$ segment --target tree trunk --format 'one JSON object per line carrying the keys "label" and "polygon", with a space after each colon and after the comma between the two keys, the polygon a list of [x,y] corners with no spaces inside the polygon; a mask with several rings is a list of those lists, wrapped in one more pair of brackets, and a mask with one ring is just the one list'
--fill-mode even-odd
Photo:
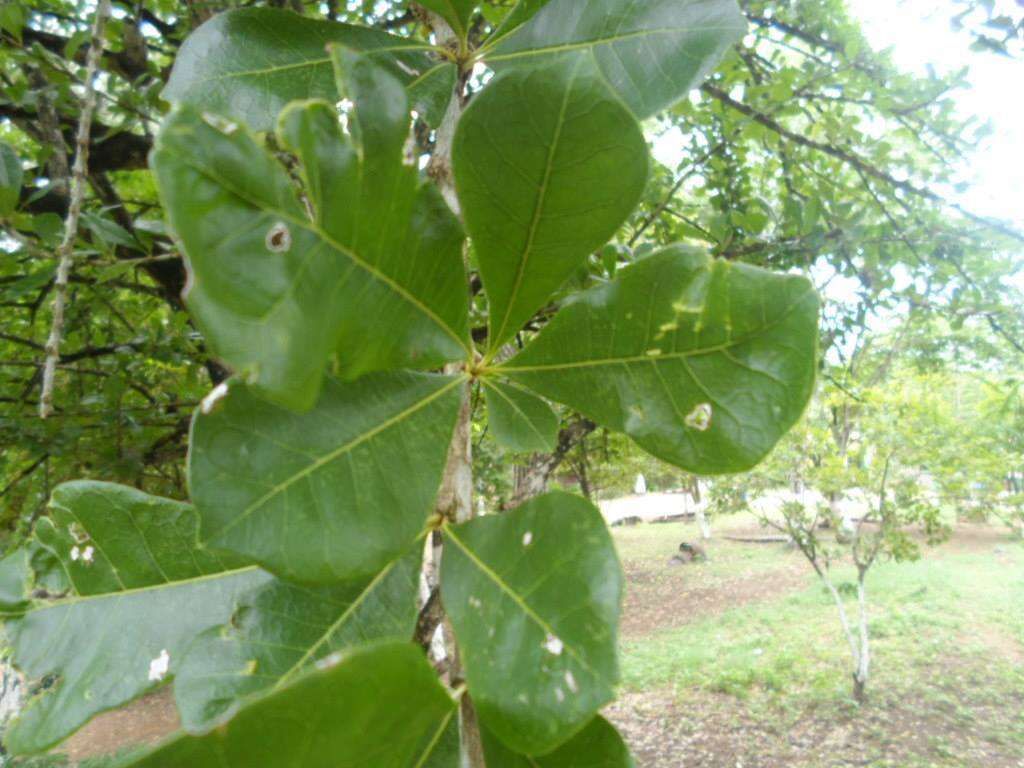
{"label": "tree trunk", "polygon": [[[475,512],[472,501],[473,483],[472,460],[472,382],[467,382],[462,403],[449,449],[446,466],[437,498],[436,511],[444,520],[458,524],[474,519]],[[459,704],[461,768],[486,768],[479,722],[471,699],[465,689],[465,682],[454,632],[442,606],[440,613],[446,658],[446,668],[451,688],[462,691]],[[435,150],[426,171],[435,182],[452,211],[461,218],[461,212],[452,174],[451,156],[455,130],[465,105],[465,85],[469,72],[460,67],[450,103],[437,134]],[[450,26],[437,14],[428,11],[427,17],[439,44],[446,45],[457,39]],[[440,589],[440,571],[443,554],[443,535],[433,549],[429,572],[438,582],[435,589]],[[464,374],[463,363],[446,366],[445,373]]]}
{"label": "tree trunk", "polygon": [[533,454],[525,466],[517,466],[514,471],[514,487],[512,497],[505,507],[508,509],[514,509],[532,498],[546,492],[550,478],[562,464],[570,450],[580,441],[596,429],[596,424],[586,419],[580,419],[567,426],[559,432],[557,449],[551,454]]}
{"label": "tree trunk", "polygon": [[860,650],[857,666],[857,670],[854,676],[854,698],[859,703],[864,703],[866,696],[866,687],[869,681],[870,669],[870,654],[867,603],[865,581],[865,572],[860,572],[858,579],[858,602],[859,616]]}
{"label": "tree trunk", "polygon": [[[858,638],[851,626],[842,596],[829,577],[827,572],[819,571],[820,577],[833,597],[838,611],[841,624],[849,645],[853,659],[854,698],[860,704],[863,700],[867,681],[866,671],[862,677],[862,671],[867,669],[866,665],[862,663],[862,653]],[[866,637],[866,622],[865,613],[861,612],[861,627],[862,637]]]}
{"label": "tree trunk", "polygon": [[688,492],[694,503],[695,514],[701,533],[702,539],[706,541],[712,539],[712,532],[703,503],[702,496],[699,485],[699,479],[694,475],[690,480]]}

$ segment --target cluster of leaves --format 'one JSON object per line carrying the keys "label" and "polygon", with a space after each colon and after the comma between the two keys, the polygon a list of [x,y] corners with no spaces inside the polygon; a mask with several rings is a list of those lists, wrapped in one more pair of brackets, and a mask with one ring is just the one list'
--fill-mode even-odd
{"label": "cluster of leaves", "polygon": [[[886,313],[913,304],[959,319],[982,318],[1021,340],[1024,329],[1000,278],[1011,270],[1018,242],[994,223],[970,222],[933,197],[938,184],[955,180],[960,160],[984,133],[984,126],[957,118],[953,103],[962,73],[921,78],[898,73],[886,55],[873,52],[840,0],[743,0],[742,8],[751,26],[698,94],[660,114],[655,125],[686,146],[679,167],[654,166],[638,208],[610,245],[585,260],[524,328],[525,338],[543,326],[570,292],[613,277],[618,268],[663,245],[684,240],[726,258],[781,269],[815,267],[822,285],[833,275],[854,282],[860,303],[827,311],[826,345],[859,332],[875,309]],[[166,0],[116,1],[101,67],[85,222],[77,248],[55,417],[43,423],[34,416],[55,264],[53,252],[66,202],[53,160],[62,153],[53,140],[53,129],[72,145],[92,6],[81,0],[34,0],[0,8],[0,65],[4,86],[0,104],[0,138],[9,142],[25,167],[16,209],[2,215],[17,239],[0,244],[11,255],[0,262],[0,304],[4,315],[0,350],[0,474],[5,528],[39,515],[53,485],[82,474],[119,480],[159,494],[184,497],[184,479],[178,469],[186,447],[189,408],[224,375],[185,314],[179,298],[186,276],[178,249],[164,231],[162,205],[145,159],[166,108],[160,97],[178,50],[190,31],[214,13],[245,5],[234,0],[176,3]],[[326,10],[292,2],[310,24],[320,16],[368,25],[363,44],[386,29],[418,43],[429,43],[429,28],[407,2],[326,3]],[[437,59],[415,90],[420,150],[430,151],[432,138],[426,118],[436,121],[455,65]],[[467,45],[475,45],[503,24],[512,4],[495,0],[468,19]],[[240,93],[232,107],[239,119],[261,104],[258,88]],[[484,336],[485,297],[476,290],[472,336]],[[320,96],[333,96],[328,66],[313,71]],[[480,456],[504,457],[488,429]],[[425,54],[408,50],[397,61],[416,70]],[[262,127],[271,127],[284,96],[270,104]],[[575,417],[566,416],[561,437],[573,438]],[[496,465],[489,488],[509,482]],[[542,5],[526,2],[522,15]],[[397,63],[390,72],[409,78]],[[318,42],[312,55],[324,59]]]}
{"label": "cluster of leaves", "polygon": [[[151,163],[172,232],[187,258],[190,280],[184,300],[205,345],[234,372],[195,411],[189,436],[189,504],[118,485],[85,480],[59,485],[28,546],[6,556],[0,576],[14,661],[32,680],[49,679],[6,733],[5,745],[16,754],[44,751],[96,715],[174,678],[184,733],[128,764],[135,766],[338,765],[453,766],[478,737],[487,765],[631,765],[627,748],[597,712],[614,697],[622,575],[600,511],[583,499],[558,492],[542,495],[506,514],[475,519],[437,488],[471,471],[462,438],[472,386],[482,387],[496,438],[514,448],[548,443],[558,423],[546,399],[562,403],[686,471],[713,474],[742,471],[759,462],[799,417],[812,393],[817,366],[818,297],[808,279],[716,259],[685,243],[655,250],[564,303],[520,352],[507,346],[591,256],[619,231],[644,192],[649,161],[639,121],[685,97],[746,28],[732,0],[648,2],[522,2],[477,45],[471,34],[474,3],[423,2],[454,32],[451,46],[262,7],[223,13],[197,29],[182,45],[164,93],[175,105],[155,140]],[[443,548],[438,592],[453,633],[449,664],[440,678],[413,639],[419,618],[419,579],[426,541]],[[413,113],[426,129],[437,125],[433,180],[421,172]],[[487,333],[474,340],[465,253],[481,287]],[[495,72],[462,111],[463,86],[480,64]]]}

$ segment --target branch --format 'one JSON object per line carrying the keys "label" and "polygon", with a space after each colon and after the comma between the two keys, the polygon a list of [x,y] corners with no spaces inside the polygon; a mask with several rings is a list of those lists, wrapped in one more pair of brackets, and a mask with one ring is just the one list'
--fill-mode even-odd
{"label": "branch", "polygon": [[745,104],[734,99],[718,87],[710,83],[705,83],[700,89],[715,99],[766,127],[791,142],[826,154],[841,161],[862,173],[884,182],[894,188],[920,198],[926,199],[957,211],[965,217],[988,228],[1024,243],[1024,233],[1020,232],[1008,225],[974,213],[929,190],[920,188],[910,182],[897,179],[887,172],[872,165],[854,153],[829,144],[817,141],[789,130],[773,118]]}
{"label": "branch", "polygon": [[46,356],[39,407],[40,418],[45,419],[51,414],[56,367],[60,359],[60,345],[63,329],[68,280],[70,273],[87,178],[91,122],[96,100],[94,84],[102,51],[105,27],[110,11],[110,0],[98,0],[92,32],[93,44],[90,48],[86,66],[85,89],[82,99],[82,109],[77,136],[75,161],[70,186],[70,203],[64,229],[64,237],[56,252],[59,260],[56,276],[51,332],[46,345]]}
{"label": "branch", "polygon": [[[90,170],[95,173],[120,170],[140,170],[147,168],[147,156],[152,146],[152,140],[148,137],[121,131],[96,122],[93,126],[90,148]],[[44,102],[40,100],[40,110],[36,112],[8,103],[0,103],[0,117],[6,117],[30,133],[40,134],[40,138],[44,138],[40,130],[46,117],[44,111]],[[54,113],[53,122],[60,127],[54,133],[61,138],[45,135],[45,142],[59,147],[58,141],[66,145],[66,139],[73,138],[76,125],[71,119]],[[32,84],[37,89],[46,88],[46,80],[35,77]]]}
{"label": "branch", "polygon": [[[127,51],[117,52],[102,50],[102,42],[100,42],[101,56],[106,68],[123,75],[131,81],[149,73],[144,60]],[[70,41],[69,39],[52,33],[25,27],[22,31],[22,40],[21,47],[27,48],[36,43],[46,50],[63,57]],[[92,53],[92,43],[86,42],[77,51],[73,59],[80,64],[85,64],[88,70],[88,63]],[[17,44],[16,40],[5,34],[2,39],[8,44]],[[94,36],[92,40],[100,40]]]}

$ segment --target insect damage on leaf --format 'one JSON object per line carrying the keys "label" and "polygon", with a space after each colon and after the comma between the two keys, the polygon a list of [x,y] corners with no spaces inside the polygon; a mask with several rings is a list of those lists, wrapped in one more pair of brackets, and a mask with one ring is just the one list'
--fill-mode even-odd
{"label": "insect damage on leaf", "polygon": [[265,238],[265,243],[268,250],[273,253],[286,253],[290,250],[292,243],[292,238],[290,230],[286,224],[282,222],[276,222],[268,231]]}
{"label": "insect damage on leaf", "polygon": [[700,403],[686,416],[685,421],[686,426],[702,432],[707,430],[710,427],[713,413],[713,409],[710,403]]}

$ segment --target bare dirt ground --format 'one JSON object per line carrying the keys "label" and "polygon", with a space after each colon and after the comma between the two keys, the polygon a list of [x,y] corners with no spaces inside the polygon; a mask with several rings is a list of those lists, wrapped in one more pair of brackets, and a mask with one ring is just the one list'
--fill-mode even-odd
{"label": "bare dirt ground", "polygon": [[[639,768],[827,768],[831,766],[919,766],[918,762],[900,762],[902,756],[917,754],[915,746],[955,731],[963,765],[990,768],[1024,768],[1024,760],[1012,750],[974,739],[957,719],[963,706],[972,706],[975,717],[986,715],[985,701],[972,701],[969,692],[985,689],[978,670],[964,666],[962,690],[951,690],[949,710],[919,711],[914,702],[877,698],[865,710],[789,711],[768,719],[731,695],[698,690],[674,691],[669,689],[628,692],[606,711],[632,745]],[[735,607],[770,601],[810,585],[808,567],[797,552],[778,544],[725,548],[715,540],[709,544],[710,567],[670,566],[675,531],[666,527],[664,537],[632,556],[623,556],[627,585],[621,634],[628,641],[718,615]],[[155,743],[179,727],[171,688],[166,688],[121,710],[98,717],[61,746],[74,762],[137,745]],[[964,525],[939,552],[993,552],[998,559],[1004,536],[997,528]],[[1022,647],[993,632],[991,639],[993,652],[1024,664]],[[731,556],[727,552],[743,551],[751,562],[730,562],[716,572],[715,566]],[[765,533],[757,528],[741,527],[727,531],[731,534],[757,536]],[[944,664],[955,667],[958,659],[950,658]],[[1021,716],[1024,721],[1024,695],[1022,691]]]}
{"label": "bare dirt ground", "polygon": [[[808,567],[797,553],[780,544],[751,544],[778,563],[766,569],[756,561],[725,576],[684,565],[668,565],[673,552],[674,539],[668,539],[660,552],[643,558],[623,558],[623,565],[626,576],[626,587],[620,631],[624,639],[640,637],[659,630],[673,628],[719,614],[728,609],[772,599],[808,586]],[[713,563],[719,562],[720,552],[717,539],[709,542],[697,542],[707,550]],[[763,536],[764,532],[758,529],[730,529],[729,534],[752,537]]]}
{"label": "bare dirt ground", "polygon": [[75,734],[61,746],[61,751],[66,753],[73,764],[84,759],[115,753],[127,747],[155,744],[179,728],[179,718],[175,707],[172,687],[166,687],[137,701],[125,708],[100,715]]}
{"label": "bare dirt ground", "polygon": [[958,718],[956,708],[970,705],[984,713],[984,706],[962,690],[949,692],[958,698],[957,707],[921,710],[915,702],[880,696],[860,710],[803,711],[796,716],[781,711],[772,720],[751,712],[731,695],[688,690],[684,702],[670,690],[623,694],[605,713],[627,738],[639,768],[854,768],[862,765],[901,768],[949,764],[921,762],[919,756],[934,750],[935,742],[949,739],[961,768],[1024,768],[1020,750],[1012,745],[995,744],[978,736]]}

